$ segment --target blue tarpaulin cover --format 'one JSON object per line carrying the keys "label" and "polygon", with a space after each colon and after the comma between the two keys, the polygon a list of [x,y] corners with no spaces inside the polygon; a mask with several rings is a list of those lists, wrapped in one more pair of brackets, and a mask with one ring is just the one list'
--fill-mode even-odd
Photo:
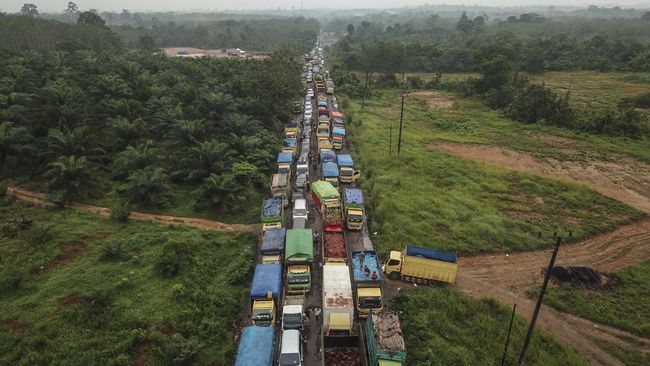
{"label": "blue tarpaulin cover", "polygon": [[442,251],[440,250],[419,247],[408,245],[406,249],[406,254],[410,256],[419,256],[430,259],[438,260],[451,263],[456,263],[457,257],[456,253]]}
{"label": "blue tarpaulin cover", "polygon": [[345,191],[345,197],[346,203],[350,203],[354,204],[363,205],[364,203],[363,197],[362,190],[358,188],[346,188]]}
{"label": "blue tarpaulin cover", "polygon": [[336,126],[344,126],[344,121],[342,119],[338,119],[338,118],[333,120],[333,125]]}
{"label": "blue tarpaulin cover", "polygon": [[296,147],[297,143],[297,140],[295,139],[283,139],[283,146],[288,147]]}
{"label": "blue tarpaulin cover", "polygon": [[270,228],[272,229],[267,229],[264,233],[260,250],[260,253],[264,254],[269,253],[282,252],[284,249],[284,244],[286,233],[286,228]]}
{"label": "blue tarpaulin cover", "polygon": [[350,154],[341,154],[337,156],[339,166],[348,166],[352,167],[353,165],[353,160]]}
{"label": "blue tarpaulin cover", "polygon": [[320,158],[321,162],[336,162],[337,158],[336,153],[332,150],[327,149],[325,150],[321,150],[320,153]]}
{"label": "blue tarpaulin cover", "polygon": [[293,162],[293,154],[290,152],[279,152],[277,158],[277,162],[278,164],[285,163],[289,163],[289,164]]}
{"label": "blue tarpaulin cover", "polygon": [[[355,282],[380,281],[382,280],[377,254],[374,252],[352,252],[353,277]],[[371,276],[374,271],[376,273],[376,277],[374,280]],[[366,266],[368,267],[368,271],[364,271]]]}
{"label": "blue tarpaulin cover", "polygon": [[243,328],[236,359],[236,366],[268,366],[272,365],[274,344],[274,335],[275,331],[273,327],[266,327],[251,326]]}
{"label": "blue tarpaulin cover", "polygon": [[338,166],[335,162],[331,162],[327,161],[329,162],[324,162],[322,168],[324,177],[338,177],[339,173],[338,172]]}
{"label": "blue tarpaulin cover", "polygon": [[326,101],[319,101],[318,103],[318,107],[323,107],[327,108],[328,105]]}
{"label": "blue tarpaulin cover", "polygon": [[272,293],[273,298],[278,299],[281,290],[282,276],[282,269],[280,264],[257,264],[256,266],[250,294],[251,299],[256,298],[266,298],[268,293]]}
{"label": "blue tarpaulin cover", "polygon": [[263,204],[263,216],[268,217],[281,216],[282,212],[282,198],[278,197],[274,198],[266,199]]}
{"label": "blue tarpaulin cover", "polygon": [[334,127],[332,131],[332,134],[335,135],[340,135],[345,136],[346,134],[346,132],[344,128],[336,127]]}

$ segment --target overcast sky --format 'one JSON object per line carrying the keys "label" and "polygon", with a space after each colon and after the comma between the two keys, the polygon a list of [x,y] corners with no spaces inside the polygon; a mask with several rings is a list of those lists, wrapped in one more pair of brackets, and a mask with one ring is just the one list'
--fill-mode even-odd
{"label": "overcast sky", "polygon": [[[124,8],[133,11],[160,10],[201,10],[224,11],[238,9],[275,9],[279,7],[287,9],[300,9],[302,0],[239,0],[235,1],[219,0],[185,0],[181,1],[173,0],[80,0],[76,2],[81,10],[85,10],[93,8],[101,10],[119,10]],[[479,5],[502,6],[541,5],[582,5],[607,3],[611,5],[613,3],[623,6],[636,6],[647,1],[633,0],[603,0],[599,1],[577,0],[445,0],[444,3],[452,5]],[[375,8],[398,7],[424,4],[428,2],[421,0],[327,0],[323,1],[303,0],[304,8],[322,7],[333,8]],[[68,0],[0,0],[0,10],[8,12],[17,12],[24,3],[28,2],[36,4],[41,11],[62,11],[67,5]],[[432,4],[437,4],[437,2],[428,1]]]}

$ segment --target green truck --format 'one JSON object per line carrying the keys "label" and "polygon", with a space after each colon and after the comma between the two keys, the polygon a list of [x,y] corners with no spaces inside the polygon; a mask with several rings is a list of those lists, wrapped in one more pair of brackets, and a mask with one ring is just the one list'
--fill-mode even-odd
{"label": "green truck", "polygon": [[285,264],[287,275],[287,282],[286,287],[289,294],[307,293],[311,288],[311,274],[310,267],[314,259],[312,229],[291,229],[286,231],[285,254]]}
{"label": "green truck", "polygon": [[370,314],[366,322],[365,331],[365,340],[369,364],[369,366],[402,366],[406,364],[406,358],[407,354],[398,316],[393,311],[383,311],[383,312]]}

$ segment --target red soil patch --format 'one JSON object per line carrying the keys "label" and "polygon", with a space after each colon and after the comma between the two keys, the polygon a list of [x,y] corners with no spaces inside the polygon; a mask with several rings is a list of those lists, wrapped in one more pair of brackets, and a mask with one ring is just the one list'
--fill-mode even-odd
{"label": "red soil patch", "polygon": [[6,319],[4,320],[0,320],[0,328],[5,329],[15,334],[26,334],[30,332],[31,328],[28,324],[22,321],[15,319]]}
{"label": "red soil patch", "polygon": [[89,306],[90,302],[87,300],[82,298],[76,294],[71,294],[57,300],[58,306],[60,310],[62,310],[77,306]]}
{"label": "red soil patch", "polygon": [[73,261],[80,255],[86,252],[88,249],[85,245],[78,243],[70,243],[72,244],[67,244],[57,247],[60,253],[53,261],[49,263],[41,270],[44,272],[56,268],[61,267]]}
{"label": "red soil patch", "polygon": [[453,107],[454,101],[448,97],[439,92],[433,91],[420,91],[418,92],[412,93],[412,95],[425,97],[426,101],[429,106],[434,109],[449,109]]}
{"label": "red soil patch", "polygon": [[151,348],[149,344],[142,344],[138,346],[137,346],[135,350],[134,351],[134,356],[133,365],[136,366],[144,366],[148,364],[150,356],[151,356]]}

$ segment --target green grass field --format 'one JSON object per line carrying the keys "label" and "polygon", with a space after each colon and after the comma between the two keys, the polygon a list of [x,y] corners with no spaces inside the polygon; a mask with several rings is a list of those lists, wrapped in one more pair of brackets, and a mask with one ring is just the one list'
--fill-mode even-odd
{"label": "green grass field", "polygon": [[[368,102],[365,112],[361,112],[358,101],[351,102],[347,110],[347,117],[353,110],[353,122],[350,126],[349,140],[357,162],[362,170],[361,184],[368,198],[371,224],[380,252],[403,248],[405,243],[458,251],[464,254],[508,250],[527,250],[548,246],[550,241],[538,238],[538,234],[550,235],[555,231],[562,233],[572,232],[575,241],[642,217],[641,213],[623,204],[603,196],[583,186],[561,182],[506,170],[498,167],[453,157],[430,147],[433,142],[443,140],[469,142],[488,141],[493,138],[510,134],[516,144],[525,143],[516,137],[515,123],[495,116],[493,121],[486,121],[484,110],[457,111],[435,111],[428,107],[425,99],[415,98],[406,103],[402,150],[400,156],[395,155],[399,115],[397,94],[392,90]],[[389,156],[389,127],[392,123],[393,156]],[[498,135],[499,128],[505,131]]]}
{"label": "green grass field", "polygon": [[583,289],[578,289],[565,285],[549,289],[545,298],[546,303],[564,312],[575,314],[602,324],[607,324],[646,338],[650,337],[650,290],[650,260],[622,270],[617,273],[622,282],[621,286],[609,290],[599,291]]}
{"label": "green grass field", "polygon": [[[167,226],[145,222],[116,223],[106,218],[70,209],[43,209],[16,203],[5,204],[0,209],[0,220],[3,224],[0,236],[0,365],[46,365],[55,364],[78,365],[185,364],[196,363],[222,365],[230,363],[234,355],[233,324],[240,319],[247,284],[251,273],[256,240],[252,235],[237,236],[176,226]],[[30,228],[21,229],[8,221],[22,217],[34,220]]]}
{"label": "green grass field", "polygon": [[[476,301],[451,288],[428,289],[403,291],[394,300],[394,306],[399,313],[408,353],[409,365],[499,365],[501,359],[511,314],[511,310],[492,299]],[[535,331],[525,361],[525,365],[589,365],[588,361],[574,349],[560,342],[543,332]],[[527,328],[527,323],[520,317],[515,318],[506,365],[515,365]]]}

